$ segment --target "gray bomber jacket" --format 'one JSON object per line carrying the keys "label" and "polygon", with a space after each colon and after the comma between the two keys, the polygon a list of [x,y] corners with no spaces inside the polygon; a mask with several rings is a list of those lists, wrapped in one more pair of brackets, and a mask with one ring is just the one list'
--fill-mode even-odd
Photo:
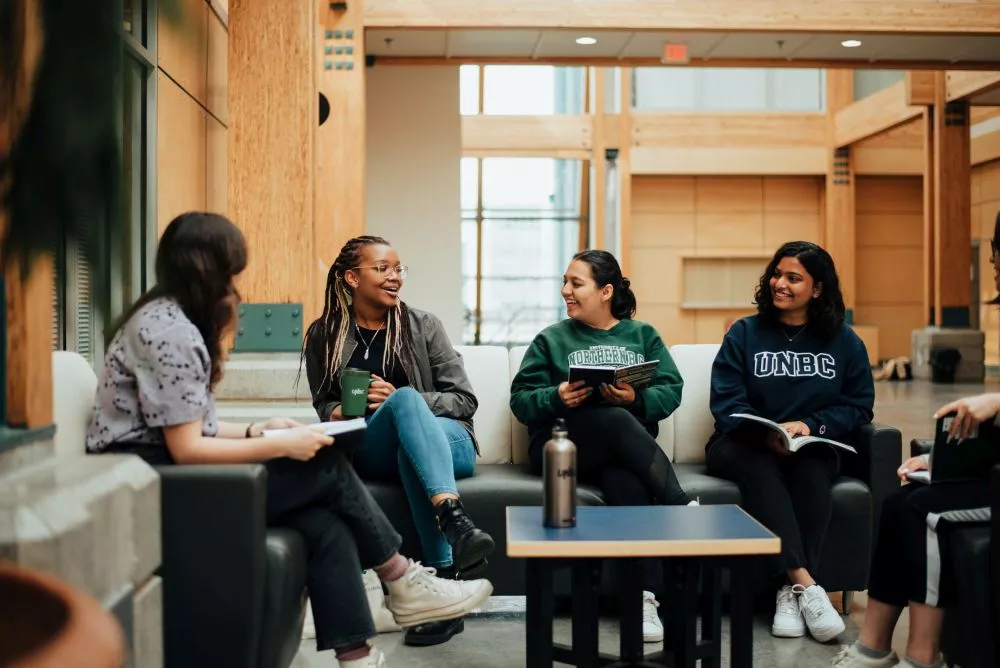
{"label": "gray bomber jacket", "polygon": [[[451,418],[463,424],[475,440],[473,417],[478,405],[460,355],[453,347],[440,320],[431,313],[408,307],[410,325],[414,341],[414,357],[404,354],[400,361],[412,387],[420,393],[435,416]],[[315,408],[320,419],[326,421],[341,401],[340,382],[329,383],[329,387],[321,388],[323,361],[323,352],[319,338],[311,335],[307,339],[305,355],[307,376]],[[348,330],[337,378],[344,371],[357,346],[354,326]]]}

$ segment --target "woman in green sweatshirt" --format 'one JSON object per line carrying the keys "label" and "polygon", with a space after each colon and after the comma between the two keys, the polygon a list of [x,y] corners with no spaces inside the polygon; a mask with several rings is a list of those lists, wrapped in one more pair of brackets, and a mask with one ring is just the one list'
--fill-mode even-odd
{"label": "woman in green sweatshirt", "polygon": [[[530,463],[536,475],[542,473],[542,450],[557,417],[563,417],[577,449],[577,477],[582,482],[599,485],[609,505],[683,505],[693,503],[680,487],[670,462],[655,440],[659,423],[680,405],[683,381],[660,336],[652,326],[633,320],[637,300],[613,255],[604,251],[588,250],[575,255],[565,275],[562,290],[569,318],[543,330],[532,342],[512,383],[510,405],[515,416],[530,429]],[[625,384],[594,389],[583,386],[583,382],[568,383],[570,365],[627,366],[653,360],[660,361],[650,384],[639,390]],[[653,592],[661,587],[662,571],[658,560],[649,560],[646,569],[646,588],[653,591],[644,592],[644,640],[657,643],[664,637]]]}

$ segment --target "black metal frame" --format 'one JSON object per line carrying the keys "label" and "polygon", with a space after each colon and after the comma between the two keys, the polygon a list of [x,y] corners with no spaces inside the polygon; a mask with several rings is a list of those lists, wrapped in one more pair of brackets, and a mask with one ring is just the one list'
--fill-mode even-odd
{"label": "black metal frame", "polygon": [[[663,651],[645,655],[642,633],[642,567],[639,558],[613,558],[618,582],[618,598],[620,641],[619,656],[598,652],[598,593],[603,559],[526,559],[526,667],[531,668],[550,667],[557,661],[582,668],[639,666],[648,667],[669,665],[677,667],[693,668],[699,659],[703,668],[720,668],[722,659],[722,570],[730,570],[731,662],[732,668],[748,668],[753,665],[753,611],[752,570],[755,558],[749,555],[732,558],[712,558],[690,557],[666,559],[667,567],[677,570],[670,592],[671,608],[678,614],[665,617],[665,643]],[[554,643],[552,637],[554,598],[554,572],[566,568],[572,571],[572,645]],[[701,639],[697,632],[698,615],[701,619]]]}

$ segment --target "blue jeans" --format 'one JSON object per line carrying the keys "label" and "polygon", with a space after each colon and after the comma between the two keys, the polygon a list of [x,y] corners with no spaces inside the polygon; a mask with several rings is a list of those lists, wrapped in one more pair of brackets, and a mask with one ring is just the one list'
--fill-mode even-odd
{"label": "blue jeans", "polygon": [[474,476],[476,454],[472,436],[462,424],[452,419],[434,416],[421,395],[414,388],[405,387],[397,390],[368,418],[364,449],[354,457],[354,465],[360,477],[364,479],[402,483],[410,504],[415,526],[420,540],[425,563],[430,566],[443,567],[452,565],[452,548],[439,531],[436,514],[430,498],[439,493],[457,493],[456,479]]}

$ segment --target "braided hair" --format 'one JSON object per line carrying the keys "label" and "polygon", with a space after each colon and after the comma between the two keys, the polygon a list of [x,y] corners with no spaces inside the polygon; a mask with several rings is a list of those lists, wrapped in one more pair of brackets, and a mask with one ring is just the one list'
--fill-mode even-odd
{"label": "braided hair", "polygon": [[[345,277],[346,272],[360,265],[363,248],[375,245],[391,245],[385,239],[375,236],[365,235],[350,239],[342,248],[328,272],[322,315],[310,325],[306,333],[302,351],[303,360],[310,340],[315,337],[322,350],[323,366],[319,392],[330,389],[337,383],[345,342],[353,321],[351,310],[353,295]],[[386,325],[386,344],[383,356],[383,367],[388,376],[398,360],[413,353],[414,347],[407,306],[400,299],[395,307],[389,310]]]}

